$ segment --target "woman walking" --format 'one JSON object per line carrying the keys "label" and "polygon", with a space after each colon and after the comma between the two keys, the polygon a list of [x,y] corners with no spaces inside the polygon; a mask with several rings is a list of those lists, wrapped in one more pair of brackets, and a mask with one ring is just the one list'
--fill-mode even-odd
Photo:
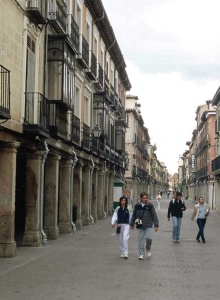
{"label": "woman walking", "polygon": [[199,231],[196,238],[197,241],[200,242],[200,236],[201,238],[203,243],[205,243],[204,230],[206,222],[206,219],[209,214],[209,210],[210,210],[209,206],[204,202],[204,198],[202,197],[200,197],[198,202],[199,203],[194,206],[194,210],[191,219],[193,220],[195,217],[198,227],[199,227]]}
{"label": "woman walking", "polygon": [[132,213],[128,208],[127,198],[123,195],[119,200],[119,206],[115,209],[111,222],[113,228],[117,222],[116,234],[117,232],[120,252],[120,257],[126,259],[128,258],[128,244],[130,228],[129,224],[131,219]]}

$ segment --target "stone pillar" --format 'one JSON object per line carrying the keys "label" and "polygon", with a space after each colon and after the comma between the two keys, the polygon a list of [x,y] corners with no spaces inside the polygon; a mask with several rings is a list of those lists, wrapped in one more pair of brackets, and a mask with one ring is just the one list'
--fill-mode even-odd
{"label": "stone pillar", "polygon": [[25,226],[25,230],[22,245],[27,246],[33,246],[37,247],[42,245],[41,226],[41,205],[42,177],[42,166],[44,158],[44,151],[38,151],[31,155],[27,158],[26,171],[26,211]]}
{"label": "stone pillar", "polygon": [[91,169],[89,165],[87,165],[83,167],[83,171],[82,182],[83,180],[82,187],[83,185],[82,194],[82,224],[85,225],[89,225],[90,223],[90,194],[91,186],[90,181],[91,177],[90,175]]}
{"label": "stone pillar", "polygon": [[103,203],[104,205],[104,172],[102,168],[98,173],[98,196],[97,207],[97,211],[98,219],[101,220],[104,218]]}
{"label": "stone pillar", "polygon": [[106,213],[107,216],[108,214],[108,208],[109,196],[108,192],[109,194],[109,172],[106,171],[105,178],[105,199],[104,197],[105,201],[104,206],[104,210]]}
{"label": "stone pillar", "polygon": [[73,160],[69,160],[63,161],[61,159],[60,166],[60,178],[59,199],[59,225],[58,225],[60,234],[61,233],[69,233],[73,232],[72,220],[71,219],[72,214],[71,209],[72,211],[71,198],[71,188],[72,184],[71,182],[72,178],[71,177],[73,164]]}
{"label": "stone pillar", "polygon": [[74,213],[76,213],[76,219],[74,222],[77,228],[81,228],[82,226],[82,169],[83,165],[82,161],[78,161],[75,168],[74,173],[73,188],[74,192],[73,197],[73,206],[74,206],[76,210]]}
{"label": "stone pillar", "polygon": [[97,209],[98,195],[98,188],[99,190],[98,181],[98,169],[96,168],[94,168],[92,180],[92,215],[95,223],[96,222],[98,221]]}
{"label": "stone pillar", "polygon": [[17,149],[21,143],[15,142],[10,142],[0,147],[0,257],[12,257],[16,256],[16,244],[14,238],[14,230],[15,208],[15,194],[16,172],[16,161]]}
{"label": "stone pillar", "polygon": [[59,162],[61,158],[61,156],[55,155],[54,156],[50,155],[47,160],[45,171],[45,184],[44,217],[44,229],[46,233],[48,238],[53,239],[57,239],[59,235],[58,220],[58,202],[59,174]]}
{"label": "stone pillar", "polygon": [[109,178],[109,187],[108,196],[109,194],[108,201],[108,215],[112,215],[113,203],[114,199],[113,199],[114,183],[114,174],[111,172],[110,171]]}

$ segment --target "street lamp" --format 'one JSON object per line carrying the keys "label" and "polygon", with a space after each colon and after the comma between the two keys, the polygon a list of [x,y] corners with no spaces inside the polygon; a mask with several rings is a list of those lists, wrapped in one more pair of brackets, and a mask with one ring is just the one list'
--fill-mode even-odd
{"label": "street lamp", "polygon": [[93,134],[95,138],[100,138],[101,132],[102,131],[100,127],[97,125],[93,128]]}

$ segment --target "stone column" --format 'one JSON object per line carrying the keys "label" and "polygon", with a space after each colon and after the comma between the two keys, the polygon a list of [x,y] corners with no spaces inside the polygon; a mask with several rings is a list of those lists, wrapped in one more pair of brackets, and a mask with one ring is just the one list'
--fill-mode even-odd
{"label": "stone column", "polygon": [[53,239],[57,239],[59,235],[58,220],[58,196],[59,190],[58,192],[59,184],[59,162],[61,158],[61,156],[55,155],[49,155],[47,161],[45,171],[45,184],[44,217],[44,226],[45,234],[46,232],[48,238]]}
{"label": "stone column", "polygon": [[22,245],[27,246],[33,246],[37,247],[42,245],[42,239],[43,235],[42,234],[41,221],[42,215],[41,217],[42,209],[41,199],[42,185],[42,164],[44,164],[44,158],[45,154],[44,151],[38,151],[31,155],[27,158],[26,171],[26,211],[25,226],[25,230]]}
{"label": "stone column", "polygon": [[106,171],[105,178],[105,197],[104,210],[106,213],[106,215],[108,215],[108,211],[109,195],[109,172]]}
{"label": "stone column", "polygon": [[109,187],[108,196],[109,194],[108,201],[108,215],[112,215],[113,203],[114,199],[113,199],[114,183],[114,174],[111,172],[110,171],[109,178]]}
{"label": "stone column", "polygon": [[89,225],[90,223],[90,194],[91,186],[90,182],[91,176],[90,177],[91,167],[88,165],[87,165],[83,167],[83,171],[82,182],[83,180],[82,187],[83,185],[82,194],[82,224],[85,225]]}
{"label": "stone column", "polygon": [[59,225],[58,225],[60,234],[61,233],[69,233],[73,232],[72,222],[71,218],[72,214],[71,209],[72,209],[71,202],[71,182],[72,178],[71,177],[73,164],[73,160],[69,160],[63,161],[61,159],[60,166],[60,179],[59,200]]}
{"label": "stone column", "polygon": [[104,202],[104,172],[102,168],[98,173],[98,196],[97,207],[97,211],[98,219],[101,220],[104,218],[103,204]]}
{"label": "stone column", "polygon": [[17,149],[21,143],[15,142],[10,142],[0,147],[0,257],[12,257],[16,256],[16,244],[14,240],[14,230],[15,208],[15,194],[16,172],[16,161]]}
{"label": "stone column", "polygon": [[92,182],[92,215],[95,223],[98,219],[97,210],[98,194],[99,185],[98,184],[98,170],[95,166],[93,173]]}
{"label": "stone column", "polygon": [[82,161],[79,160],[76,165],[74,172],[73,189],[74,190],[73,197],[73,206],[75,207],[76,211],[75,210],[76,215],[76,219],[75,222],[73,218],[73,220],[77,228],[81,228],[82,226],[82,169],[83,165]]}

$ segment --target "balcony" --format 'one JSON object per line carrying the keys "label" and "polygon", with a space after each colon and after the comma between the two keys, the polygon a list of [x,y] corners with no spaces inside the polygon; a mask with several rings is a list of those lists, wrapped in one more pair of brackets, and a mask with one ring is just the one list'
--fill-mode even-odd
{"label": "balcony", "polygon": [[84,123],[82,123],[82,130],[83,134],[82,139],[82,146],[84,150],[90,151],[90,147],[91,135],[91,130],[89,126]]}
{"label": "balcony", "polygon": [[46,18],[47,20],[46,13],[46,1],[44,0],[27,0],[26,3],[26,11],[27,15],[31,21],[35,24],[46,24]]}
{"label": "balcony", "polygon": [[81,33],[80,37],[79,50],[80,55],[79,53],[76,57],[78,62],[81,66],[82,68],[87,69],[88,69],[89,65],[89,45],[84,36]]}
{"label": "balcony", "polygon": [[102,66],[99,64],[98,65],[98,72],[97,81],[95,83],[97,89],[99,90],[103,90],[103,84],[104,74]]}
{"label": "balcony", "polygon": [[77,53],[79,52],[79,28],[72,15],[68,15],[67,22],[67,33],[69,36],[69,40],[73,50]]}
{"label": "balcony", "polygon": [[10,113],[10,71],[0,65],[0,119],[6,119],[6,120],[11,118]]}
{"label": "balcony", "polygon": [[90,49],[89,54],[89,68],[85,70],[85,71],[90,79],[92,80],[96,80],[97,74],[97,59],[93,52]]}
{"label": "balcony", "polygon": [[68,125],[69,123],[68,130],[68,141],[70,144],[74,144],[75,146],[79,146],[80,142],[80,119],[73,114],[73,112],[69,112],[69,120]]}
{"label": "balcony", "polygon": [[48,20],[49,22],[54,28],[58,34],[66,34],[66,29],[67,17],[66,10],[67,12],[67,7],[66,3],[62,0],[49,0],[48,5]]}
{"label": "balcony", "polygon": [[28,93],[25,93],[25,116],[24,120],[23,129],[24,134],[25,134],[32,137],[39,136],[44,137],[48,137],[50,136],[49,127],[50,105],[50,101],[41,94],[39,93],[26,92]]}
{"label": "balcony", "polygon": [[212,171],[214,175],[216,175],[220,174],[220,155],[213,160],[212,161]]}
{"label": "balcony", "polygon": [[50,104],[50,132],[51,136],[57,139],[66,140],[67,140],[67,115],[68,109],[66,106],[59,102],[51,101]]}

